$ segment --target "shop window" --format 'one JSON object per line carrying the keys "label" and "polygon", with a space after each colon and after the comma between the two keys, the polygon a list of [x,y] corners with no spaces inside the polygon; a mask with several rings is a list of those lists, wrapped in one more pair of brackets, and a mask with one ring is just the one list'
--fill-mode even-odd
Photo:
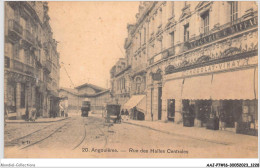
{"label": "shop window", "polygon": [[204,34],[209,32],[209,11],[204,12],[201,16],[202,20],[202,30]]}
{"label": "shop window", "polygon": [[14,107],[15,109],[16,103],[16,89],[14,85],[10,83],[8,83],[7,92],[7,105],[9,109],[9,112],[15,112]]}
{"label": "shop window", "polygon": [[20,106],[21,108],[25,108],[25,95],[26,85],[25,84],[21,84],[21,89],[20,102]]}
{"label": "shop window", "polygon": [[229,2],[230,4],[230,19],[232,23],[234,21],[237,20],[238,16],[238,2],[236,1],[232,1],[234,2]]}
{"label": "shop window", "polygon": [[184,42],[188,41],[189,39],[189,24],[186,24],[184,27]]}

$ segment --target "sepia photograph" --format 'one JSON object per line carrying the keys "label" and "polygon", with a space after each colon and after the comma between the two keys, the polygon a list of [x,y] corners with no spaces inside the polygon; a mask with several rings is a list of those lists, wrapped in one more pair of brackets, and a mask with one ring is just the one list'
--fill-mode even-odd
{"label": "sepia photograph", "polygon": [[[4,1],[4,80],[4,151],[4,158],[204,158],[258,158],[258,1],[253,1]],[[259,162],[250,166],[258,168]]]}

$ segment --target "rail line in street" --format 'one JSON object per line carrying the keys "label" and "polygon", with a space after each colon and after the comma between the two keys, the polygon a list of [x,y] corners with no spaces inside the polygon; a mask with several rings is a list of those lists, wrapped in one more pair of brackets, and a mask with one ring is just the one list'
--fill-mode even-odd
{"label": "rail line in street", "polygon": [[21,140],[30,136],[47,128],[52,126],[52,124],[50,125],[48,125],[42,128],[38,129],[37,130],[23,136],[16,138],[13,139],[7,142],[5,142],[5,146],[13,146],[13,144],[17,144],[19,141],[20,140]]}
{"label": "rail line in street", "polygon": [[85,141],[86,137],[86,125],[84,117],[83,117],[82,121],[83,119],[83,125],[84,125],[83,129],[84,127],[83,136],[80,141],[73,149],[74,151],[76,149]]}
{"label": "rail line in street", "polygon": [[[46,136],[42,138],[37,139],[35,142],[31,143],[30,143],[27,145],[19,149],[22,150],[28,148],[40,143],[41,142],[47,139],[52,136],[52,135],[56,133],[62,128],[68,124],[68,122],[64,123],[66,124],[63,124],[57,128],[55,129],[53,130],[55,131],[51,131],[51,133]],[[32,134],[30,135],[34,135],[36,134]]]}
{"label": "rail line in street", "polygon": [[92,124],[96,122],[91,122],[92,120],[91,121],[90,119],[90,123],[87,123],[85,122],[89,120],[87,118],[86,120],[83,116],[83,120],[82,118],[84,126],[83,127],[83,131],[80,132],[83,132],[81,140],[74,146],[72,150],[74,150],[78,148],[82,145],[85,145],[86,144],[87,136],[87,129],[86,125],[93,126],[94,126],[94,129],[91,129],[91,131],[96,130],[101,133],[98,135],[100,135],[104,137],[104,146],[105,148],[108,142],[108,137],[102,129],[101,128],[100,129],[98,125],[94,124]]}

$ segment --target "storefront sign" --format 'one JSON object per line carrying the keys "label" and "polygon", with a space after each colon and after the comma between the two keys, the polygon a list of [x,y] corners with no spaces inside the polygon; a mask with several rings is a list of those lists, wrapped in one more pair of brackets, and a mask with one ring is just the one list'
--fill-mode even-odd
{"label": "storefront sign", "polygon": [[189,45],[187,45],[189,48],[190,49],[204,44],[207,43],[214,41],[232,34],[248,29],[258,25],[258,19],[257,17],[253,17],[253,18],[247,20],[233,25],[229,27],[219,31],[215,33],[209,34],[211,35],[206,36],[194,41],[190,42]]}
{"label": "storefront sign", "polygon": [[256,56],[252,57],[250,57],[242,59],[235,60],[217,64],[205,66],[188,70],[167,75],[164,76],[164,80],[169,80],[173,79],[186,77],[189,76],[202,74],[209,73],[214,73],[214,72],[230,70],[248,66],[251,65],[257,65],[258,63],[258,57]]}
{"label": "storefront sign", "polygon": [[257,64],[258,60],[257,57],[251,57],[249,58],[241,59],[227,62],[211,65],[206,66],[189,70],[187,70],[183,72],[183,76],[187,76],[199,74],[215,72],[220,71],[226,70],[233,69],[250,65]]}

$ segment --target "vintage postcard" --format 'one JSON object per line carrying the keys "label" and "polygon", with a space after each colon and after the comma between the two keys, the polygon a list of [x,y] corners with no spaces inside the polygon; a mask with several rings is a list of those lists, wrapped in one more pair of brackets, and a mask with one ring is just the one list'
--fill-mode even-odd
{"label": "vintage postcard", "polygon": [[122,1],[98,2],[94,1],[4,1],[4,158],[11,158],[258,158],[258,3],[253,1]]}

